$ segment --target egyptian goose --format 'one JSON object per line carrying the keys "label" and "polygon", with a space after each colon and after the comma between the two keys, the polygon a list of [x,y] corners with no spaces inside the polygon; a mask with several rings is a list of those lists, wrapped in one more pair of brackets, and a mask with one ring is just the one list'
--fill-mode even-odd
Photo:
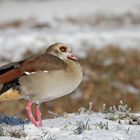
{"label": "egyptian goose", "polygon": [[[40,113],[39,105],[43,102],[52,100],[68,94],[75,90],[81,82],[82,81],[83,73],[80,64],[79,64],[77,59],[71,52],[71,51],[70,47],[66,44],[61,43],[57,43],[48,47],[48,48],[45,53],[38,56],[35,56],[22,61],[18,62],[11,63],[4,66],[0,67],[0,85],[1,89],[0,94],[0,101],[9,100],[19,99],[23,98],[28,100],[27,107],[26,105],[27,112],[32,123],[37,127],[42,126],[41,111]],[[37,120],[35,120],[35,119],[32,112],[32,104],[35,103],[36,105],[36,112]]]}

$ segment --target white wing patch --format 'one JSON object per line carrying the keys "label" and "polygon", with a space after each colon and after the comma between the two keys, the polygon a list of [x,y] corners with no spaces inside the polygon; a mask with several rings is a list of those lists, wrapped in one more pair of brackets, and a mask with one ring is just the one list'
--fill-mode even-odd
{"label": "white wing patch", "polygon": [[32,73],[28,72],[23,72],[27,75],[30,75]]}
{"label": "white wing patch", "polygon": [[[40,71],[34,72],[26,72],[28,71],[24,72],[27,76],[28,75],[34,74]],[[48,71],[47,71],[43,71],[41,72],[48,73]]]}
{"label": "white wing patch", "polygon": [[42,71],[46,73],[49,71]]}

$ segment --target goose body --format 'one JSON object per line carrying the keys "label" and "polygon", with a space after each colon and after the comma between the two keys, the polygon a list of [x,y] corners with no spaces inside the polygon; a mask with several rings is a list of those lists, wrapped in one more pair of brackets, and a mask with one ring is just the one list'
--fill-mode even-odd
{"label": "goose body", "polygon": [[79,63],[76,63],[71,60],[67,60],[68,68],[67,66],[66,70],[59,70],[47,72],[41,72],[35,73],[32,75],[28,75],[24,76],[19,79],[19,82],[21,86],[21,93],[23,94],[23,98],[31,99],[34,102],[42,102],[51,100],[68,94],[75,90],[81,82],[82,78],[82,71],[80,66]]}
{"label": "goose body", "polygon": [[[42,126],[42,124],[41,113],[39,109],[39,105],[43,102],[52,100],[68,94],[75,90],[78,87],[82,80],[83,74],[80,64],[78,62],[77,58],[71,53],[71,49],[70,48],[67,44],[61,43],[57,43],[48,47],[48,48],[45,53],[38,56],[35,56],[22,61],[18,62],[11,63],[4,66],[0,67],[0,101],[7,100],[19,99],[23,98],[29,100],[29,101],[26,108],[30,119],[35,126]],[[33,102],[37,105],[36,109],[36,113],[38,121],[38,123],[35,119],[32,113],[32,107],[31,109]]]}

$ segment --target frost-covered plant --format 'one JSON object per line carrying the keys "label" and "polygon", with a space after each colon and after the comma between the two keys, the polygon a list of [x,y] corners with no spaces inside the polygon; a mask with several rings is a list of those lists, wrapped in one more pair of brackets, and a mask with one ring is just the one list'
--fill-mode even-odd
{"label": "frost-covered plant", "polygon": [[78,114],[85,114],[85,113],[89,115],[93,114],[92,107],[93,107],[93,103],[91,102],[89,102],[89,108],[87,109],[83,107],[82,107],[78,110]]}
{"label": "frost-covered plant", "polygon": [[0,136],[3,136],[4,134],[4,130],[1,124],[0,127]]}
{"label": "frost-covered plant", "polygon": [[108,109],[104,103],[102,110],[101,109],[101,113],[105,113],[105,115],[106,113],[105,118],[113,121],[118,121],[120,123],[125,122],[126,124],[135,125],[140,125],[140,117],[135,115],[131,113],[131,108],[129,108],[127,104],[124,104],[121,100],[120,103],[116,108],[116,106],[108,107]]}
{"label": "frost-covered plant", "polygon": [[123,103],[123,101],[120,101],[120,104],[116,107],[117,106],[113,106],[106,108],[106,104],[103,104],[103,107],[101,111],[103,113],[125,113],[126,115],[130,115],[131,110],[132,109],[128,107],[128,105]]}
{"label": "frost-covered plant", "polygon": [[0,128],[0,136],[10,136],[16,138],[21,138],[22,136],[22,138],[27,136],[27,135],[24,130],[24,126],[22,125],[23,126],[18,126],[4,125],[6,124],[2,125],[1,123]]}
{"label": "frost-covered plant", "polygon": [[44,140],[56,140],[57,139],[55,134],[51,134],[48,130],[47,132],[43,132],[44,135],[37,139]]}
{"label": "frost-covered plant", "polygon": [[62,117],[65,115],[59,115],[58,113],[50,111],[48,111],[48,115],[49,113],[53,118]]}
{"label": "frost-covered plant", "polygon": [[98,128],[106,130],[109,130],[108,123],[108,122],[103,123],[105,122],[101,122],[96,124],[96,130]]}
{"label": "frost-covered plant", "polygon": [[15,127],[11,126],[10,128],[10,126],[6,127],[6,132],[4,132],[9,134],[7,135],[11,135],[9,136],[16,138],[26,137],[27,135],[24,131],[24,124],[23,126],[19,126]]}
{"label": "frost-covered plant", "polygon": [[75,123],[76,127],[73,131],[73,133],[77,135],[82,134],[84,130],[91,130],[91,128],[89,124],[89,120],[87,120],[86,123],[85,123],[81,121],[76,122],[76,125]]}
{"label": "frost-covered plant", "polygon": [[78,135],[82,134],[85,130],[91,130],[91,127],[89,123],[90,119],[88,118],[84,119],[87,120],[85,122],[81,121],[77,121],[73,123],[69,122],[65,123],[63,128],[60,130],[68,130],[72,131],[72,134]]}

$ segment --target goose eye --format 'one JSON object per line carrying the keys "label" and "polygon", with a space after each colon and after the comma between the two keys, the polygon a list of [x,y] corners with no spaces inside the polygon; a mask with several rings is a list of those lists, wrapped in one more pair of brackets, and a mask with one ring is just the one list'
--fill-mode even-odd
{"label": "goose eye", "polygon": [[66,52],[67,50],[68,49],[64,46],[63,46],[59,48],[61,52]]}

